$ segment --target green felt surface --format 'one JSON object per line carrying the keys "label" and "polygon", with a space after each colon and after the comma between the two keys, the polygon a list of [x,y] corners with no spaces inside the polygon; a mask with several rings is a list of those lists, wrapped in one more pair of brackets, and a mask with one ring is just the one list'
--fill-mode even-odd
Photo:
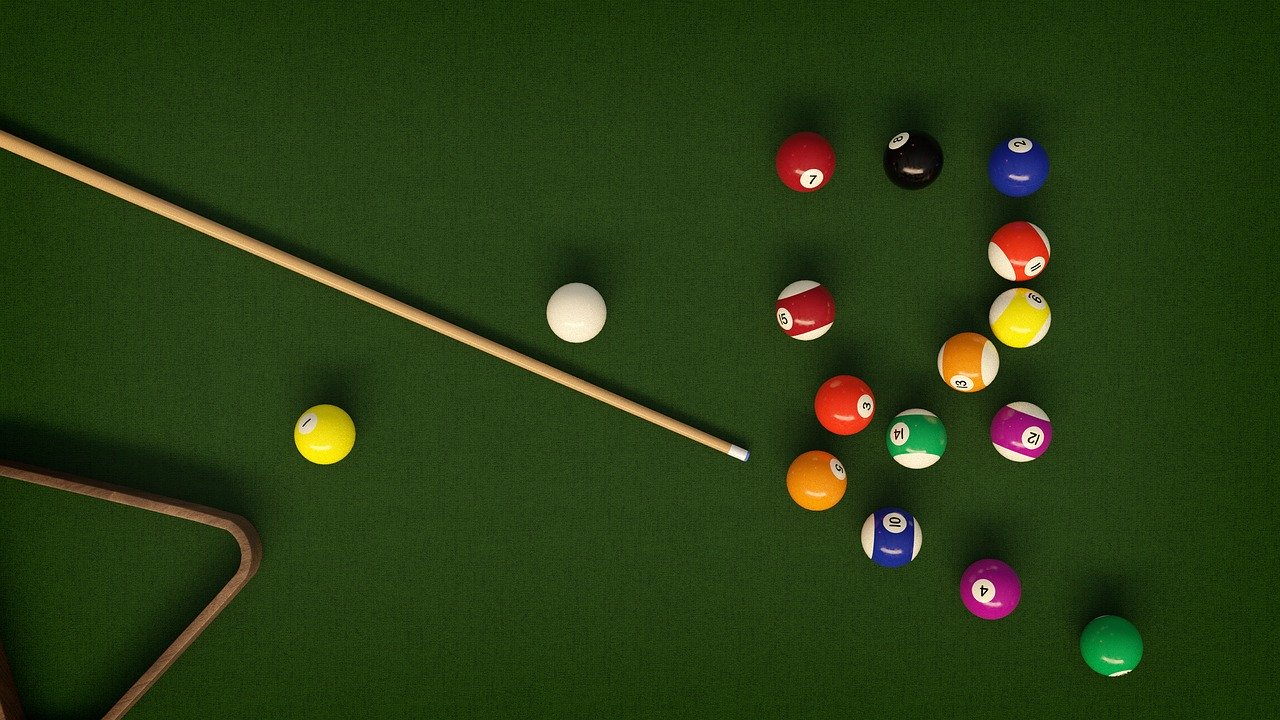
{"label": "green felt surface", "polygon": [[[1137,4],[1089,13],[1025,3],[984,3],[955,12],[893,3],[614,7],[532,4],[449,10],[418,3],[5,3],[0,9],[0,127],[747,447],[751,461],[739,463],[5,153],[0,153],[0,243],[5,267],[0,319],[0,456],[215,506],[248,517],[262,532],[265,558],[258,576],[129,717],[982,717],[1266,715],[1276,702],[1277,465],[1268,422],[1276,393],[1276,301],[1272,289],[1277,197],[1275,11]],[[32,717],[91,717],[110,704],[227,576],[235,549],[204,532],[0,482],[0,631]],[[1055,254],[1035,283],[1055,312],[1049,337],[1029,350],[1002,350],[1003,369],[990,390],[962,397],[937,378],[935,352],[952,332],[984,330],[988,303],[1008,285],[988,268],[984,244],[996,226],[1021,217],[1045,227]],[[1023,604],[1009,619],[987,624],[965,613],[956,588],[963,567],[983,555],[1005,558],[1023,577]],[[921,557],[900,571],[877,568],[855,546],[862,518],[886,503],[911,508],[925,532]],[[1097,677],[1078,656],[1079,631],[1101,613],[1125,615],[1144,633],[1143,665],[1118,681]],[[812,394],[825,378],[848,371],[870,382],[880,406],[870,430],[846,439],[824,433],[811,414]],[[289,440],[295,417],[318,401],[346,407],[359,427],[354,454],[331,468],[307,465]],[[782,477],[792,457],[810,448],[834,451],[851,471],[848,495],[832,511],[808,514],[788,499]],[[1048,184],[1029,199],[1003,198],[985,179],[987,151],[1013,133],[1042,141],[1054,164]],[[789,340],[773,325],[772,298],[800,277],[827,282],[840,305],[834,330],[812,344]],[[1034,401],[1054,418],[1054,447],[1023,466],[1000,459],[986,438],[991,414],[1010,400]],[[879,168],[882,143],[904,127],[932,132],[947,152],[940,181],[918,194],[892,187]],[[776,144],[801,128],[826,133],[839,156],[832,183],[813,195],[786,191],[771,167]],[[888,417],[914,405],[937,412],[950,434],[943,461],[919,473],[898,467],[883,449]],[[609,325],[587,345],[564,345],[545,328],[545,299],[568,280],[593,283],[609,302]]]}

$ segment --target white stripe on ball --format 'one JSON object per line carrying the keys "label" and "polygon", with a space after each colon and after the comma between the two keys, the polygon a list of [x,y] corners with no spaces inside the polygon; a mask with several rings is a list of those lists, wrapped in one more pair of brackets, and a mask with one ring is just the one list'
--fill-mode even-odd
{"label": "white stripe on ball", "polygon": [[800,280],[792,283],[784,288],[778,297],[779,301],[799,294],[817,287],[821,284],[811,280]]}
{"label": "white stripe on ball", "polygon": [[1016,280],[1016,276],[1015,271],[1009,259],[1000,246],[994,242],[990,242],[988,248],[988,259],[993,269],[1004,279],[1012,281]]}
{"label": "white stripe on ball", "polygon": [[1033,228],[1040,237],[1045,247],[1045,256],[1046,260],[1050,254],[1050,245],[1047,236],[1041,228],[1033,223],[1028,222],[1027,224]]}
{"label": "white stripe on ball", "polygon": [[999,356],[998,351],[995,346],[990,340],[986,340],[983,348],[981,364],[981,374],[984,385],[988,385],[993,381],[997,374],[999,369]]}
{"label": "white stripe on ball", "polygon": [[1019,289],[1015,288],[1006,291],[1000,294],[993,302],[989,311],[989,324],[994,326],[1000,316],[1008,307],[1014,298]]}
{"label": "white stripe on ball", "polygon": [[928,453],[903,453],[892,456],[902,466],[912,469],[921,469],[929,467],[936,463],[941,456]]}
{"label": "white stripe on ball", "polygon": [[1035,458],[1017,451],[1000,445],[993,442],[993,446],[1004,458],[1017,462],[1029,462]]}
{"label": "white stripe on ball", "polygon": [[1017,401],[1008,404],[1008,407],[1014,410],[1048,422],[1049,418],[1043,409],[1033,403],[1022,401]]}
{"label": "white stripe on ball", "polygon": [[861,544],[865,554],[869,557],[873,556],[874,549],[875,529],[875,524],[876,516],[874,512],[865,521],[861,531]]}

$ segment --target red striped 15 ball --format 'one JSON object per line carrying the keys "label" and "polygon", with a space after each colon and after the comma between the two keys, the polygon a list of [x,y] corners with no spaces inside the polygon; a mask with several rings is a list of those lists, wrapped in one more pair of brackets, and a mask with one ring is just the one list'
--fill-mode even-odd
{"label": "red striped 15 ball", "polygon": [[799,340],[812,340],[822,336],[830,329],[835,317],[835,303],[831,294],[822,284],[809,280],[800,280],[785,287],[778,297],[775,307],[778,326],[789,336]]}
{"label": "red striped 15 ball", "polygon": [[775,165],[778,176],[786,186],[798,192],[812,192],[826,185],[832,176],[835,166],[835,153],[829,142],[819,134],[811,132],[799,132],[787,138],[779,148],[775,158]]}
{"label": "red striped 15 ball", "polygon": [[989,262],[995,271],[1002,277],[1011,281],[1024,281],[1036,277],[1046,268],[1050,255],[1050,245],[1046,235],[1037,225],[1024,221],[1015,221],[1006,224],[997,230],[989,242],[988,251]]}

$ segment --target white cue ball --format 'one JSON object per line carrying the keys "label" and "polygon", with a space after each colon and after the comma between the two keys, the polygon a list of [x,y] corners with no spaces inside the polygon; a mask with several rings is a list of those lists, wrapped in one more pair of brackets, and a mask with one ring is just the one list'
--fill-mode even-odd
{"label": "white cue ball", "polygon": [[603,328],[606,318],[606,304],[600,293],[590,286],[582,283],[571,283],[561,287],[553,293],[547,304],[547,322],[553,332],[560,338],[568,342],[577,343],[585,342],[595,337]]}

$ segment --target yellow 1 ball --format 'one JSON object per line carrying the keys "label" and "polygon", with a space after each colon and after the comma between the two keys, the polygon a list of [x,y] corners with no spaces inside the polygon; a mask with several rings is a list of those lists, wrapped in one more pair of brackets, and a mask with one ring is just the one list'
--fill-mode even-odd
{"label": "yellow 1 ball", "polygon": [[355,428],[353,420],[345,411],[333,405],[321,404],[310,408],[298,419],[294,429],[294,438],[296,446],[303,457],[316,464],[326,465],[335,463],[347,456],[354,446],[355,438]]}

